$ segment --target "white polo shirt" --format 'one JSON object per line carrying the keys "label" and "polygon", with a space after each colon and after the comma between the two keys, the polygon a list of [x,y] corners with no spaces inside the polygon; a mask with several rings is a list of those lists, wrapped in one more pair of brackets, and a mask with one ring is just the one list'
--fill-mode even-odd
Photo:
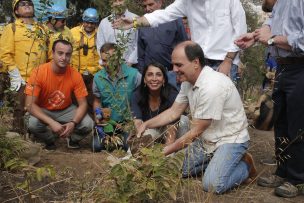
{"label": "white polo shirt", "polygon": [[215,71],[206,65],[202,70],[194,86],[187,82],[182,83],[180,92],[174,102],[181,103],[189,103],[192,118],[199,119],[212,119],[211,125],[202,133],[201,138],[204,144],[203,146],[208,153],[212,152],[219,146],[226,143],[244,143],[250,139],[247,129],[248,123],[240,96],[234,84],[228,77],[221,73]]}

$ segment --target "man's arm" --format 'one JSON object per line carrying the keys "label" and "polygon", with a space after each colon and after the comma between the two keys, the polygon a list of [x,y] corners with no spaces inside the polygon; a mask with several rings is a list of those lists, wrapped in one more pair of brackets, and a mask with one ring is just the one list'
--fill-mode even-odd
{"label": "man's arm", "polygon": [[59,135],[62,137],[68,137],[73,131],[76,125],[79,124],[85,115],[87,111],[87,102],[86,97],[81,97],[83,98],[77,98],[78,107],[77,108],[75,112],[74,116],[72,120],[64,124],[63,127],[65,128],[64,132]]}
{"label": "man's arm", "polygon": [[165,9],[163,9],[157,10],[153,12],[137,18],[136,18],[135,22],[133,19],[129,18],[125,18],[119,19],[114,21],[113,26],[114,28],[127,30],[133,27],[146,27],[150,26],[155,27],[159,24],[161,24],[175,20],[181,17],[187,16],[186,7],[187,9],[187,0],[176,0]]}
{"label": "man's arm", "polygon": [[59,123],[58,122],[54,120],[42,111],[42,109],[36,104],[37,100],[37,98],[38,97],[26,95],[25,105],[26,109],[30,114],[49,126],[53,132],[59,135],[60,135],[63,133],[65,128]]}
{"label": "man's arm", "polygon": [[140,137],[144,131],[148,128],[155,128],[159,127],[164,126],[171,123],[176,120],[181,116],[188,106],[188,103],[180,103],[174,102],[172,106],[168,109],[157,116],[145,122],[139,127],[137,137]]}
{"label": "man's arm", "polygon": [[88,107],[86,97],[81,97],[83,98],[77,98],[78,107],[77,108],[75,112],[75,114],[72,120],[73,121],[78,124],[79,123],[80,123],[82,119],[83,119],[87,112],[87,105]]}
{"label": "man's arm", "polygon": [[167,155],[168,155],[186,147],[188,145],[197,137],[201,135],[210,125],[212,121],[211,119],[202,119],[204,120],[198,119],[193,119],[191,129],[184,135],[178,139],[173,143],[170,145],[165,147],[164,150],[164,154]]}
{"label": "man's arm", "polygon": [[239,50],[239,48],[235,45],[233,41],[236,37],[246,33],[247,29],[246,19],[245,12],[239,0],[231,0],[230,3],[231,21],[232,26],[235,34],[233,38],[231,40],[231,44],[228,52],[227,52],[225,57],[223,61],[220,65],[218,69],[218,71],[225,74],[226,75],[230,75],[230,71],[234,60]]}
{"label": "man's arm", "polygon": [[222,63],[219,65],[218,70],[220,72],[228,76],[230,75],[230,72],[233,62],[234,59],[237,54],[237,52],[227,52],[227,53]]}

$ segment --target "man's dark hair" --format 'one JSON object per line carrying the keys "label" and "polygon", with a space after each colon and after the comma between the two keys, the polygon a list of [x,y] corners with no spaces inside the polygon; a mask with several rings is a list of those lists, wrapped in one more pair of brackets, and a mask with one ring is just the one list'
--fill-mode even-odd
{"label": "man's dark hair", "polygon": [[58,39],[56,40],[55,40],[52,46],[52,51],[55,52],[55,48],[58,43],[62,43],[62,44],[71,46],[71,47],[73,51],[73,47],[71,43],[71,42],[68,41],[63,39]]}
{"label": "man's dark hair", "polygon": [[193,44],[189,44],[185,45],[184,52],[185,50],[185,55],[186,55],[188,60],[191,61],[196,60],[194,59],[198,58],[201,65],[203,67],[205,66],[205,62],[204,53],[202,49],[198,44],[194,43]]}
{"label": "man's dark hair", "polygon": [[112,49],[115,49],[116,45],[117,44],[111,43],[105,43],[100,49],[100,53],[105,53]]}

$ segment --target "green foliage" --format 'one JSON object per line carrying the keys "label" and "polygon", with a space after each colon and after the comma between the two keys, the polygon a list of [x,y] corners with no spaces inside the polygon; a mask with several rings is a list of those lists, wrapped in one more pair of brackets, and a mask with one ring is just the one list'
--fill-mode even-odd
{"label": "green foliage", "polygon": [[[242,74],[241,80],[238,85],[238,88],[243,99],[243,100],[254,99],[258,99],[253,97],[257,93],[253,91],[260,87],[262,82],[263,76],[263,72],[262,67],[264,66],[265,50],[265,46],[260,44],[256,44],[256,45],[244,51],[241,56],[241,60],[245,66],[244,70]],[[255,12],[251,10],[247,3],[244,3],[243,5],[246,12],[246,19],[248,27],[248,32],[251,32],[260,27],[261,25],[259,22],[258,16]]]}
{"label": "green foliage", "polygon": [[137,158],[138,159],[131,159],[123,161],[112,168],[109,175],[106,179],[104,184],[106,188],[101,187],[94,195],[95,201],[110,202],[161,202],[170,199],[176,200],[177,190],[181,183],[180,179],[181,177],[180,169],[183,162],[184,154],[181,152],[169,157],[165,157],[162,152],[163,149],[161,145],[155,145],[153,148],[142,148]]}
{"label": "green foliage", "polygon": [[21,161],[19,160],[18,159],[19,152],[20,154],[24,148],[21,143],[19,139],[15,138],[7,138],[6,136],[2,135],[0,135],[0,168],[10,168],[14,169],[19,168],[15,166],[17,162],[21,164],[22,165]]}
{"label": "green foliage", "polygon": [[4,0],[6,1],[0,1],[0,23],[6,23],[6,16],[9,17],[13,18],[12,17],[12,2],[8,0]]}

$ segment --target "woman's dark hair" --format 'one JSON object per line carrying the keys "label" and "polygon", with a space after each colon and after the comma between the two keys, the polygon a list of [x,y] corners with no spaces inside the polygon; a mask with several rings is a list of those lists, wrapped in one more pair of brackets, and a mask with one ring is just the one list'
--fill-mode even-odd
{"label": "woman's dark hair", "polygon": [[147,85],[145,85],[144,81],[145,75],[149,67],[152,66],[156,67],[160,69],[164,77],[164,84],[161,88],[160,95],[161,102],[160,104],[159,111],[161,112],[165,109],[169,108],[171,106],[164,106],[164,105],[169,98],[170,93],[173,89],[173,91],[177,91],[173,86],[168,83],[168,80],[167,71],[166,67],[161,64],[157,62],[153,62],[151,63],[145,67],[144,66],[141,83],[139,87],[138,86],[140,93],[141,97],[139,100],[138,105],[143,109],[149,107],[149,89]]}

